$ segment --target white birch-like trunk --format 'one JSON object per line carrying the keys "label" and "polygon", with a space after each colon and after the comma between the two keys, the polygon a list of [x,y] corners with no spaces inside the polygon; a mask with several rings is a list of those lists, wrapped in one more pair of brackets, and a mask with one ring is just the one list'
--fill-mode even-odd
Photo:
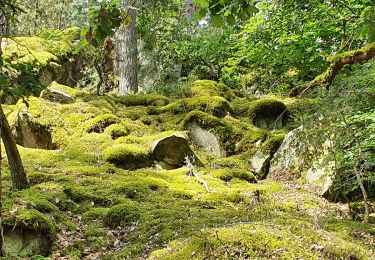
{"label": "white birch-like trunk", "polygon": [[[136,23],[136,10],[133,8],[128,9],[128,14],[132,21],[128,24],[121,25],[116,33],[115,37],[116,41],[115,48],[116,53],[115,66],[115,70],[116,74],[119,79],[119,95],[124,95],[138,92],[138,50],[137,46]],[[136,4],[136,0],[122,0],[122,4],[125,6],[132,5]]]}

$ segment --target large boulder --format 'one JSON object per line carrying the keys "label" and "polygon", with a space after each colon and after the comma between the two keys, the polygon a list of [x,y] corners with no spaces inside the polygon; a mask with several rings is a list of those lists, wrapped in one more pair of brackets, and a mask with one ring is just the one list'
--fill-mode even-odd
{"label": "large boulder", "polygon": [[267,98],[266,99],[262,99],[252,102],[249,107],[248,116],[250,119],[251,123],[260,128],[265,129],[280,129],[287,124],[289,117],[289,113],[287,108],[285,104],[279,101]]}
{"label": "large boulder", "polygon": [[180,127],[181,129],[189,131],[192,142],[198,147],[203,150],[217,156],[222,157],[229,155],[234,153],[235,148],[238,141],[240,139],[238,133],[235,132],[232,126],[222,119],[206,113],[196,110],[187,114],[184,120],[181,122]]}
{"label": "large boulder", "polygon": [[223,157],[225,154],[221,146],[221,144],[218,137],[209,129],[205,129],[195,123],[190,123],[187,127],[191,134],[191,138],[193,142],[194,143],[200,148],[205,151],[213,154],[219,157]]}
{"label": "large boulder", "polygon": [[16,143],[20,145],[28,148],[32,148],[52,150],[56,149],[57,145],[53,143],[52,135],[48,126],[42,124],[33,119],[33,115],[27,112],[27,110],[22,110],[18,112],[17,124],[13,128],[13,135],[16,139]]}
{"label": "large boulder", "polygon": [[15,256],[23,258],[26,257],[30,257],[38,255],[44,256],[48,256],[50,249],[50,242],[46,235],[39,231],[30,230],[19,228],[10,227],[9,229],[7,226],[4,230],[4,249],[5,253],[9,256]]}
{"label": "large boulder", "polygon": [[303,128],[302,126],[288,133],[285,138],[281,145],[274,155],[270,163],[270,173],[275,174],[283,174],[285,171],[285,174],[298,176],[305,168],[306,170],[306,165],[312,164],[306,161],[307,147],[303,140]]}
{"label": "large boulder", "polygon": [[270,163],[270,175],[285,178],[298,178],[300,177],[307,183],[315,185],[323,196],[330,197],[332,192],[332,185],[334,181],[334,163],[327,159],[329,143],[327,140],[318,147],[320,148],[314,147],[308,143],[306,135],[302,126],[288,133],[280,147],[275,154]]}
{"label": "large boulder", "polygon": [[177,167],[184,165],[187,157],[188,157],[192,160],[197,160],[197,158],[192,150],[189,145],[187,137],[180,133],[176,132],[172,134],[159,139],[155,141],[152,146],[151,152],[151,156],[154,160],[163,162],[169,165]]}
{"label": "large boulder", "polygon": [[40,97],[46,100],[62,104],[70,104],[74,102],[74,98],[72,97],[68,94],[58,90],[51,89],[47,89],[42,92]]}

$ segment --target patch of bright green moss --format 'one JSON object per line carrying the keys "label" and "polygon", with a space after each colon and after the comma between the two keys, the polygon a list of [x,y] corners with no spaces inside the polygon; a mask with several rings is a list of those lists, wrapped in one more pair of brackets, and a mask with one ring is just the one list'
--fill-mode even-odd
{"label": "patch of bright green moss", "polygon": [[224,181],[227,182],[228,182],[235,178],[242,180],[244,180],[248,182],[253,183],[257,182],[256,178],[252,172],[242,169],[219,169],[221,170],[216,170],[213,172],[213,176],[219,178]]}
{"label": "patch of bright green moss", "polygon": [[130,134],[130,130],[125,127],[124,125],[118,124],[112,124],[105,129],[104,133],[108,134],[110,135],[112,139],[117,139],[117,138],[126,136]]}
{"label": "patch of bright green moss", "polygon": [[87,127],[86,125],[87,132],[91,133],[92,132],[100,133],[104,132],[105,128],[113,124],[116,124],[120,122],[120,119],[116,116],[112,114],[102,114],[104,115],[100,115],[87,122]]}
{"label": "patch of bright green moss", "polygon": [[208,80],[198,80],[189,86],[188,93],[188,95],[193,96],[220,96],[226,98],[224,99],[232,100],[235,96],[232,90],[222,83],[218,83],[214,81]]}
{"label": "patch of bright green moss", "polygon": [[150,164],[149,151],[148,149],[143,147],[131,144],[119,144],[108,148],[103,151],[103,156],[104,160],[114,164],[119,167],[127,169],[132,169],[141,168],[146,166]]}
{"label": "patch of bright green moss", "polygon": [[113,206],[114,207],[110,208],[106,215],[105,220],[107,224],[111,227],[115,227],[125,225],[135,221],[139,220],[140,216],[139,210],[136,203],[129,200],[128,202]]}
{"label": "patch of bright green moss", "polygon": [[129,106],[151,106],[149,105],[156,106],[164,106],[169,103],[169,99],[166,97],[159,94],[136,94],[134,95],[130,95],[122,96],[118,98],[118,102],[124,105]]}
{"label": "patch of bright green moss", "polygon": [[35,209],[31,209],[27,210],[21,210],[17,215],[16,219],[17,223],[24,225],[31,229],[39,231],[45,232],[47,235],[52,236],[57,233],[57,228],[56,226],[51,219],[50,219],[45,215]]}
{"label": "patch of bright green moss", "polygon": [[85,223],[89,223],[93,221],[100,220],[104,220],[104,218],[106,215],[108,211],[108,209],[106,208],[93,208],[83,214],[82,219]]}

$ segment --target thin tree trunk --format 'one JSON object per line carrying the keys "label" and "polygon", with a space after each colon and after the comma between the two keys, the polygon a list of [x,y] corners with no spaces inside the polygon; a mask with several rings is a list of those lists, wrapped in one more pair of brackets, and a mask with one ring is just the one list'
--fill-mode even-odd
{"label": "thin tree trunk", "polygon": [[[6,256],[3,250],[4,239],[3,234],[3,224],[2,211],[3,207],[2,190],[2,152],[1,139],[0,142],[0,257]],[[1,135],[1,127],[0,129],[0,137]]]}
{"label": "thin tree trunk", "polygon": [[[116,54],[116,73],[119,79],[119,94],[124,95],[138,92],[138,49],[137,45],[136,24],[136,10],[133,8],[128,8],[128,15],[130,18],[130,23],[128,24],[121,25],[117,32],[115,36],[116,42],[115,46]],[[136,0],[122,0],[122,4],[127,7],[129,5],[134,5],[136,2]]]}
{"label": "thin tree trunk", "polygon": [[1,104],[0,105],[0,111],[1,137],[3,141],[5,148],[9,164],[11,174],[12,184],[12,189],[19,190],[24,189],[29,187],[27,179],[22,162],[19,152],[17,148],[16,142],[12,134],[10,126],[3,111]]}
{"label": "thin tree trunk", "polygon": [[193,2],[191,1],[193,0],[184,0],[185,17],[190,21],[193,20],[195,13],[195,7]]}

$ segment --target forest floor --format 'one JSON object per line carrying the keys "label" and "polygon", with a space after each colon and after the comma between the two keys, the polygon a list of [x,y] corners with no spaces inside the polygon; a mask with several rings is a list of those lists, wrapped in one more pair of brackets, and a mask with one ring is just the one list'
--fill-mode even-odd
{"label": "forest floor", "polygon": [[[200,82],[207,84],[200,88],[196,84],[185,97],[170,98],[155,94],[130,96],[121,98],[113,96],[98,96],[57,84],[52,84],[51,88],[67,93],[74,98],[74,103],[64,104],[40,98],[30,98],[28,107],[21,102],[5,107],[9,121],[14,126],[18,124],[20,111],[30,117],[29,126],[45,127],[51,135],[51,150],[19,147],[31,187],[23,191],[13,192],[8,189],[11,180],[8,168],[4,167],[4,222],[9,227],[40,231],[52,243],[48,255],[53,259],[327,259],[375,259],[375,225],[352,221],[346,205],[331,203],[320,197],[312,187],[301,183],[297,180],[292,181],[268,179],[263,180],[249,171],[249,161],[256,143],[261,139],[265,142],[288,131],[284,129],[264,131],[254,126],[242,111],[248,110],[257,101],[252,98],[238,97],[229,89],[222,89],[211,82]],[[223,147],[230,150],[227,156],[217,156],[191,145],[201,163],[193,169],[208,184],[209,190],[204,187],[186,166],[168,169],[159,163],[150,163],[149,150],[154,141],[177,132],[183,133],[185,120],[198,117],[198,122],[209,122],[216,126],[215,131],[223,130]],[[28,256],[35,248],[27,247],[28,252],[19,251],[18,256]],[[133,169],[124,169],[124,162]],[[292,110],[293,102],[286,100]]]}

